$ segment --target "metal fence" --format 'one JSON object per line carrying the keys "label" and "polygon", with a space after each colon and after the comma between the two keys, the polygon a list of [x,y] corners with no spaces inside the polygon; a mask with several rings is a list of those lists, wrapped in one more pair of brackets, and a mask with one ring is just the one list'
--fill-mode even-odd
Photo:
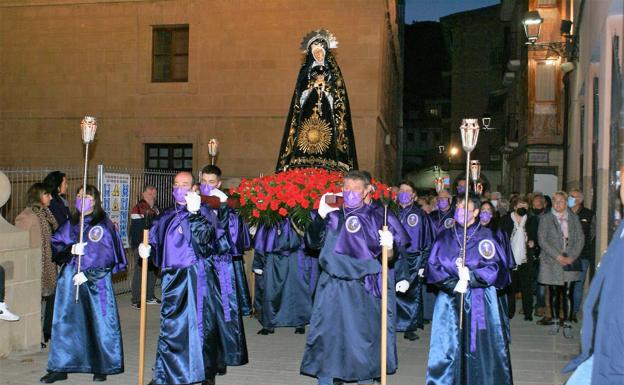
{"label": "metal fence", "polygon": [[[32,184],[43,181],[47,174],[58,169],[66,174],[68,185],[66,197],[72,209],[77,191],[82,187],[84,167],[70,167],[40,168],[35,169],[29,168],[4,168],[0,167],[0,171],[5,173],[11,183],[11,195],[4,207],[0,208],[0,213],[9,223],[14,223],[16,217],[26,206],[26,193]],[[159,207],[164,208],[170,206],[173,202],[172,194],[170,193],[174,177],[177,172],[168,170],[156,170],[116,167],[98,165],[88,169],[87,183],[95,185],[101,191],[103,177],[104,173],[111,173],[128,174],[130,178],[130,201],[129,213],[133,205],[141,199],[143,187],[147,185],[153,185],[158,191],[156,203]],[[137,255],[136,250],[126,250],[128,262],[128,267],[126,272],[115,275],[113,279],[116,294],[125,293],[131,290],[132,275],[137,266],[136,261]]]}

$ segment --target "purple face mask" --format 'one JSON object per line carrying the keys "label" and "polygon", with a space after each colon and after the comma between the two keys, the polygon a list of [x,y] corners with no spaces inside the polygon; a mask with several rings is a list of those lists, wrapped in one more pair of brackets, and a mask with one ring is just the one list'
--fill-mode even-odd
{"label": "purple face mask", "polygon": [[437,200],[437,205],[439,209],[444,211],[445,210],[449,207],[449,202],[447,198],[442,198]]}
{"label": "purple face mask", "polygon": [[344,202],[347,207],[352,208],[357,207],[362,201],[362,196],[360,192],[350,191],[352,190],[347,190],[343,192]]}
{"label": "purple face mask", "polygon": [[406,191],[402,191],[398,193],[398,202],[403,205],[407,205],[407,204],[411,203],[412,200],[411,193],[405,192]]}
{"label": "purple face mask", "polygon": [[464,208],[459,207],[457,208],[456,208],[454,216],[455,221],[459,224],[462,225],[464,224],[464,220],[465,212]]}
{"label": "purple face mask", "polygon": [[186,203],[185,198],[186,194],[190,191],[190,189],[186,187],[173,187],[173,195],[175,202],[180,203]]}
{"label": "purple face mask", "polygon": [[200,191],[201,195],[205,196],[209,196],[211,192],[215,189],[215,187],[211,185],[205,184],[202,183],[200,186]]}
{"label": "purple face mask", "polygon": [[489,223],[493,216],[493,214],[488,211],[481,211],[479,217],[480,217],[480,221],[487,224],[488,223]]}
{"label": "purple face mask", "polygon": [[91,211],[92,211],[94,204],[93,199],[90,197],[85,196],[84,201],[84,208],[83,205],[82,200],[80,197],[76,199],[75,206],[75,207],[78,211],[82,213],[83,212],[87,213]]}
{"label": "purple face mask", "polygon": [[464,194],[466,191],[466,187],[463,185],[459,185],[458,184],[457,189],[458,194]]}

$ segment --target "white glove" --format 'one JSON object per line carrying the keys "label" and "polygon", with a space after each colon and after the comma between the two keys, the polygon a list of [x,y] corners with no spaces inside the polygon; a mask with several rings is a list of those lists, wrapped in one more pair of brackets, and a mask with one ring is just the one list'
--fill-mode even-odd
{"label": "white glove", "polygon": [[392,233],[388,230],[378,230],[379,236],[380,236],[379,240],[380,246],[385,247],[389,250],[392,250],[393,246],[393,237]]}
{"label": "white glove", "polygon": [[141,243],[138,248],[138,250],[139,256],[143,259],[148,259],[151,253],[151,247],[150,245],[146,245],[142,243]]}
{"label": "white glove", "polygon": [[253,269],[254,273],[258,275],[262,275],[263,274],[263,270],[261,269]]}
{"label": "white glove", "polygon": [[227,201],[228,197],[225,193],[220,190],[216,188],[215,188],[210,192],[209,196],[213,196],[218,197],[221,203],[223,203]]}
{"label": "white glove", "polygon": [[72,245],[71,252],[74,255],[80,255],[80,256],[84,255],[84,251],[85,247],[87,244],[86,242],[81,242],[83,243],[76,243]]}
{"label": "white glove", "polygon": [[470,274],[469,269],[465,266],[459,266],[458,269],[458,276],[460,280],[465,281],[470,281]]}
{"label": "white glove", "polygon": [[418,270],[418,276],[422,278],[424,278],[424,268],[422,268]]}
{"label": "white glove", "polygon": [[193,214],[197,213],[200,209],[201,205],[201,198],[199,194],[195,192],[190,191],[185,195],[186,207],[189,212]]}
{"label": "white glove", "polygon": [[255,235],[257,231],[257,227],[255,226],[250,226],[249,228],[249,232],[251,236],[255,236]]}
{"label": "white glove", "polygon": [[79,286],[88,281],[86,275],[82,272],[79,273],[73,276],[73,282],[75,286]]}
{"label": "white glove", "polygon": [[454,289],[454,292],[457,292],[463,294],[467,292],[468,286],[468,281],[464,280],[459,280],[461,281],[458,281]]}
{"label": "white glove", "polygon": [[406,280],[402,280],[396,283],[396,292],[404,293],[408,290],[410,285],[408,281]]}
{"label": "white glove", "polygon": [[340,209],[337,207],[332,207],[328,205],[325,201],[326,196],[329,195],[333,195],[330,193],[326,193],[321,196],[319,203],[318,213],[321,217],[321,218],[325,219],[328,213]]}

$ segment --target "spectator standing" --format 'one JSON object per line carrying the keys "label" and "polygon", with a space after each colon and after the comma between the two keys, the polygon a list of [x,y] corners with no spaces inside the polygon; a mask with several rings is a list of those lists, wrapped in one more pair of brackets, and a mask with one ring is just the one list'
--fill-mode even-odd
{"label": "spectator standing", "polygon": [[[136,250],[143,241],[143,230],[151,228],[151,222],[160,212],[159,208],[155,205],[157,194],[157,190],[155,186],[151,185],[146,185],[142,192],[142,199],[131,209],[131,220],[130,237],[131,249]],[[154,292],[157,275],[157,270],[151,260],[148,260],[147,287],[147,296],[146,303],[152,305],[161,304],[160,300],[156,298]],[[142,263],[140,258],[136,258],[136,264],[134,270],[132,282],[132,307],[139,309],[140,307],[141,273]]]}
{"label": "spectator standing", "polygon": [[583,230],[585,243],[580,256],[581,262],[581,274],[580,281],[574,285],[573,293],[574,299],[574,307],[572,310],[571,322],[578,322],[577,315],[581,305],[584,288],[584,283],[589,273],[590,276],[593,269],[589,269],[594,265],[595,218],[595,213],[584,206],[584,194],[578,189],[572,189],[569,194],[568,201],[568,206],[579,218]]}
{"label": "spectator standing", "polygon": [[573,306],[573,297],[571,293],[571,285],[580,279],[580,262],[579,257],[584,245],[584,237],[579,218],[567,206],[567,196],[565,192],[560,191],[554,194],[553,205],[553,211],[544,215],[540,220],[538,231],[539,244],[541,248],[540,265],[538,280],[541,284],[550,286],[551,300],[551,312],[550,317],[546,317],[541,324],[548,324],[559,317],[559,323],[556,331],[563,327],[564,336],[568,338],[571,325],[565,321],[570,317]]}
{"label": "spectator standing", "polygon": [[515,314],[516,303],[515,296],[519,290],[522,294],[522,302],[524,317],[526,321],[532,321],[533,303],[533,282],[534,270],[533,262],[537,245],[537,236],[539,220],[528,212],[529,203],[527,198],[522,196],[516,196],[511,204],[513,210],[501,219],[501,228],[509,238],[513,257],[515,262],[516,268],[512,270],[511,290],[508,291],[509,318],[513,318]]}
{"label": "spectator standing", "polygon": [[16,227],[30,232],[30,248],[41,248],[41,262],[42,266],[41,275],[41,283],[42,313],[43,317],[42,326],[43,337],[42,348],[44,348],[46,343],[50,340],[51,334],[57,275],[57,266],[52,259],[52,251],[50,241],[52,235],[58,227],[58,223],[49,208],[52,197],[48,186],[43,183],[36,183],[31,186],[27,192],[27,207],[16,217],[15,222]]}
{"label": "spectator standing", "polygon": [[52,197],[49,208],[56,220],[59,227],[70,219],[71,213],[70,215],[69,204],[65,196],[68,186],[66,174],[60,171],[53,171],[47,175],[43,181],[43,183],[47,185]]}

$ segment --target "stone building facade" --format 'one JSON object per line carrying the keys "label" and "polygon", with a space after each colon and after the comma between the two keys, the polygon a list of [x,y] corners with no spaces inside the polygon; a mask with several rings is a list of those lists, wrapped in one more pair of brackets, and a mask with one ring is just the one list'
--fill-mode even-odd
{"label": "stone building facade", "polygon": [[[321,0],[313,2],[298,0],[257,1],[253,0],[122,0],[110,1],[98,0],[8,1],[0,3],[0,134],[0,166],[51,167],[80,164],[83,155],[79,132],[80,119],[85,115],[97,116],[99,128],[92,159],[98,163],[139,168],[149,166],[147,150],[150,143],[155,155],[164,148],[187,155],[180,159],[169,157],[168,168],[179,166],[196,170],[208,162],[207,143],[210,138],[217,138],[221,144],[218,162],[226,175],[244,177],[273,172],[289,104],[302,58],[299,47],[302,37],[312,30],[325,27],[337,37],[339,46],[335,53],[345,79],[349,97],[360,167],[387,181],[399,178],[397,133],[402,123],[402,65],[401,50],[402,2],[395,0]],[[188,63],[186,81],[153,82],[156,55],[154,37],[156,27],[188,27],[186,51],[172,52],[172,64]]]}
{"label": "stone building facade", "polygon": [[461,152],[456,156],[450,156],[450,179],[456,179],[458,175],[465,173],[465,156],[461,144],[460,126],[463,118],[481,118],[488,115],[491,119],[491,127],[497,130],[481,131],[477,145],[470,157],[480,161],[483,178],[487,180],[491,190],[501,190],[501,170],[502,160],[500,150],[503,144],[503,128],[506,123],[506,118],[501,107],[502,95],[506,92],[501,83],[504,69],[504,24],[499,18],[500,4],[488,7],[453,14],[440,19],[445,35],[451,57],[451,105],[450,128],[448,148],[458,148]]}

